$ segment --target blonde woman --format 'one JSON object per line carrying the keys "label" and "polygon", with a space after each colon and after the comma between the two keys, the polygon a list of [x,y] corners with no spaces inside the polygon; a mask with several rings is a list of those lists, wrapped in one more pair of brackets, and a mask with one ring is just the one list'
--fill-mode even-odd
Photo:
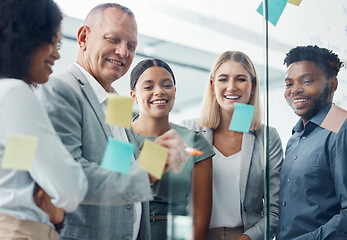
{"label": "blonde woman", "polygon": [[[265,223],[264,204],[264,150],[264,126],[261,122],[261,111],[259,95],[259,83],[253,63],[246,54],[236,51],[227,51],[219,56],[212,68],[202,106],[202,114],[200,119],[183,121],[183,125],[201,132],[213,147],[216,154],[213,158],[213,202],[209,233],[209,239],[218,239],[257,240],[264,239]],[[270,217],[270,231],[272,237],[275,233],[278,220],[278,207],[279,175],[283,154],[281,141],[276,130],[270,127],[269,131],[270,165],[270,208],[268,213]],[[255,111],[249,133],[230,131],[229,126],[234,110],[234,103],[241,103],[254,105]]]}

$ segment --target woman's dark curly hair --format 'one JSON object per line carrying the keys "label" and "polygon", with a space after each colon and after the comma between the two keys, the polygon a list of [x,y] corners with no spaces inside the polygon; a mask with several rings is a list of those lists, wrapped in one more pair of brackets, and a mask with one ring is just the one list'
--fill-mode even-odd
{"label": "woman's dark curly hair", "polygon": [[0,77],[5,77],[22,79],[29,75],[30,62],[33,54],[44,42],[53,43],[53,39],[57,36],[57,32],[61,24],[62,18],[62,14],[56,3],[51,0],[0,0]]}
{"label": "woman's dark curly hair", "polygon": [[343,65],[339,58],[337,54],[334,53],[330,50],[316,46],[309,45],[307,46],[298,46],[292,49],[287,53],[283,63],[288,67],[292,63],[300,61],[310,61],[314,62],[320,66],[326,74],[329,79],[332,77],[336,77],[340,69]]}

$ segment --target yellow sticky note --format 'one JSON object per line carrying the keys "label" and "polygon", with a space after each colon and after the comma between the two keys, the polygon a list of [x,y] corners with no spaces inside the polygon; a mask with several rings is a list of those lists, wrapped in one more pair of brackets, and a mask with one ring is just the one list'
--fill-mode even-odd
{"label": "yellow sticky note", "polygon": [[288,3],[299,6],[302,0],[287,0]]}
{"label": "yellow sticky note", "polygon": [[323,121],[321,125],[321,127],[322,127],[336,133],[338,133],[343,124],[347,118],[347,111],[333,104],[332,104],[331,108]]}
{"label": "yellow sticky note", "polygon": [[132,108],[133,104],[133,99],[129,97],[120,96],[120,95],[113,93],[109,93],[108,95],[107,106],[107,112],[105,122],[108,124],[120,126],[130,130],[131,126],[131,122],[133,114]]}
{"label": "yellow sticky note", "polygon": [[38,143],[38,138],[35,136],[13,135],[9,135],[7,139],[7,143],[6,145],[2,163],[2,168],[7,169],[11,169],[27,171],[32,167],[33,161],[35,156]]}
{"label": "yellow sticky note", "polygon": [[139,167],[140,167],[155,177],[159,179],[161,179],[168,155],[168,149],[157,144],[149,140],[145,139],[144,142],[143,146],[138,159],[139,163]]}

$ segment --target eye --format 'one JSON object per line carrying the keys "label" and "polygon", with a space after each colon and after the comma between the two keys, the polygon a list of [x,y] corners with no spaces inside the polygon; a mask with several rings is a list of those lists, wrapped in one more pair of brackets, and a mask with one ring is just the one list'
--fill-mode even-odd
{"label": "eye", "polygon": [[238,81],[243,82],[247,81],[246,80],[245,78],[238,78]]}
{"label": "eye", "polygon": [[104,37],[105,39],[106,40],[111,43],[114,44],[116,44],[120,42],[121,41],[117,38],[113,38],[104,36],[106,37]]}
{"label": "eye", "polygon": [[225,82],[229,80],[226,78],[219,78],[218,81],[223,82]]}
{"label": "eye", "polygon": [[305,80],[303,83],[307,85],[311,84],[313,81],[314,80]]}
{"label": "eye", "polygon": [[62,41],[61,40],[59,41],[58,42],[56,46],[57,50],[60,50],[62,46]]}
{"label": "eye", "polygon": [[149,90],[153,89],[153,86],[145,86],[144,88],[145,90]]}
{"label": "eye", "polygon": [[165,84],[163,87],[167,89],[171,88],[172,86],[172,84]]}
{"label": "eye", "polygon": [[135,51],[136,49],[136,45],[129,44],[128,47],[131,51]]}

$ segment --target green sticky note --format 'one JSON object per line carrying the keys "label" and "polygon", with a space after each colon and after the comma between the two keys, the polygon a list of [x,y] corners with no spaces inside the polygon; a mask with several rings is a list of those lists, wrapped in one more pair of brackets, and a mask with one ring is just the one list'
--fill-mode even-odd
{"label": "green sticky note", "polygon": [[107,106],[107,110],[105,122],[108,124],[120,126],[130,130],[131,126],[131,122],[133,114],[132,108],[133,106],[133,99],[129,97],[120,96],[120,95],[113,93],[109,93],[108,95]]}
{"label": "green sticky note", "polygon": [[241,132],[249,132],[254,113],[254,107],[255,106],[246,104],[238,103],[234,103],[234,110],[232,118],[230,123],[229,130]]}
{"label": "green sticky note", "polygon": [[155,177],[159,179],[161,179],[163,172],[168,156],[168,149],[157,144],[147,139],[145,139],[145,140],[138,159],[139,163],[139,167],[140,167]]}
{"label": "green sticky note", "polygon": [[108,141],[103,158],[101,166],[102,167],[113,171],[127,174],[129,172],[134,151],[134,145],[131,143],[124,142],[117,140],[113,138],[109,138]]}
{"label": "green sticky note", "polygon": [[7,138],[7,142],[5,148],[5,150],[2,162],[2,168],[6,169],[10,169],[27,171],[31,169],[33,163],[37,148],[38,142],[38,137],[34,136],[16,135],[9,135]]}
{"label": "green sticky note", "polygon": [[[269,0],[267,1],[268,5],[268,18],[267,20],[273,24],[275,27],[280,17],[286,6],[287,2],[287,0]],[[264,16],[263,9],[263,3],[262,1],[259,7],[258,6],[257,12]]]}

